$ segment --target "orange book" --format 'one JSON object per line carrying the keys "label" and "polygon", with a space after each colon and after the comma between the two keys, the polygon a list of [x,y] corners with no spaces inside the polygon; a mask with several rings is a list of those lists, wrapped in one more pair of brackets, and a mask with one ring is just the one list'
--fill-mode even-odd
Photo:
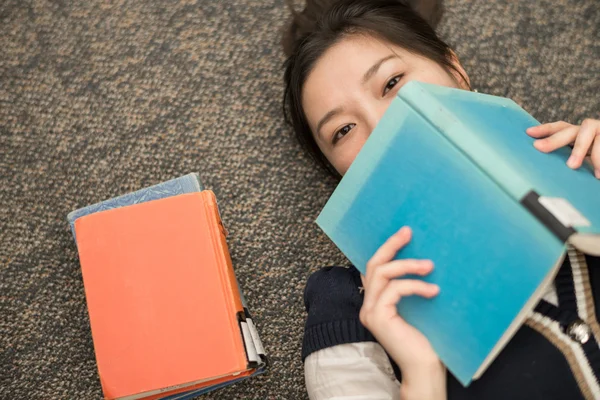
{"label": "orange book", "polygon": [[248,375],[255,366],[247,353],[241,328],[244,312],[232,267],[214,195],[210,190],[185,194],[95,213],[76,219],[75,227],[98,370],[105,398],[130,400],[161,397]]}

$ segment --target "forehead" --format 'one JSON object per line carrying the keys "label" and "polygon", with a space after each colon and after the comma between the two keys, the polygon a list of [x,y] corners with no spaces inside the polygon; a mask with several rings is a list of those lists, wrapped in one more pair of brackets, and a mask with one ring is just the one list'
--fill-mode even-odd
{"label": "forehead", "polygon": [[380,39],[366,35],[353,35],[342,38],[327,50],[317,61],[307,77],[302,90],[302,105],[311,124],[317,110],[328,111],[329,108],[336,107],[348,97],[348,93],[354,90],[360,90],[362,78],[366,71],[375,63],[383,58],[393,55],[399,56],[399,60],[405,60],[411,57],[410,53],[400,47]]}
{"label": "forehead", "polygon": [[351,35],[340,40],[324,52],[314,65],[306,80],[303,90],[303,94],[308,94],[314,86],[319,87],[325,81],[336,77],[340,78],[361,77],[367,69],[380,59],[387,56],[395,54],[402,57],[405,51],[399,47],[379,39],[366,35]]}

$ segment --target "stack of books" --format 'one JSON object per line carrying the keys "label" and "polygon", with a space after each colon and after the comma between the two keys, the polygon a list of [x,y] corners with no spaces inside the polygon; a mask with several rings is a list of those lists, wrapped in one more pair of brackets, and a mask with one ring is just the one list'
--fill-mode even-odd
{"label": "stack of books", "polygon": [[106,399],[187,399],[264,372],[267,364],[266,355],[234,273],[226,241],[226,230],[222,224],[214,192],[204,189],[196,173],[185,176],[71,212],[68,219],[78,249],[100,382]]}

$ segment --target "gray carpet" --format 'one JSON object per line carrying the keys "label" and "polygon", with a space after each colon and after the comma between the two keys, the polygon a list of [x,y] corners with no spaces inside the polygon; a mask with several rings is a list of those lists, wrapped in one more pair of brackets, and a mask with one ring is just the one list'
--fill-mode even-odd
{"label": "gray carpet", "polygon": [[[280,115],[282,57],[278,32],[287,14],[281,0],[239,0],[235,2],[203,0],[140,1],[2,0],[0,10],[0,399],[101,399],[78,260],[65,217],[73,209],[197,170],[206,186],[214,190],[220,202],[235,267],[273,364],[267,374],[203,398],[306,399],[300,353],[304,316],[302,294],[306,277],[320,266],[346,262],[313,222],[334,184],[301,153]],[[596,0],[452,0],[441,29],[444,37],[454,44],[477,90],[513,97],[541,121],[565,119],[576,123],[586,116],[598,118],[600,110],[600,3]]]}

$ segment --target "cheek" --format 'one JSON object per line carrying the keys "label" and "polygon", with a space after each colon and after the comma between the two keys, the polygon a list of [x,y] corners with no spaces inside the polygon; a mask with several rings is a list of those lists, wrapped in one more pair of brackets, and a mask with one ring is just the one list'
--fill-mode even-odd
{"label": "cheek", "polygon": [[331,154],[326,154],[327,158],[337,171],[342,175],[344,175],[362,148],[368,137],[368,135],[360,134],[350,138],[344,143],[334,148]]}
{"label": "cheek", "polygon": [[446,87],[460,88],[460,87],[457,81],[448,72],[444,70],[440,70],[439,73],[439,85],[448,86]]}

